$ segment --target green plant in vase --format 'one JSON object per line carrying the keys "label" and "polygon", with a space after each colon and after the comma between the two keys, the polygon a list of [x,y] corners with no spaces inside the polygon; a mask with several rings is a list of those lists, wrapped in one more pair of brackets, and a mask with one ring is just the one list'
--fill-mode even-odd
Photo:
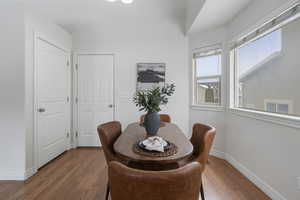
{"label": "green plant in vase", "polygon": [[168,103],[170,97],[174,94],[175,90],[175,85],[173,84],[166,84],[165,86],[161,87],[154,87],[154,88],[147,91],[138,91],[135,95],[133,99],[134,102],[139,109],[139,111],[144,111],[148,114],[145,115],[144,124],[145,127],[148,135],[152,136],[156,135],[157,132],[160,126],[160,118],[158,112],[162,110],[161,109],[160,106],[165,105]]}

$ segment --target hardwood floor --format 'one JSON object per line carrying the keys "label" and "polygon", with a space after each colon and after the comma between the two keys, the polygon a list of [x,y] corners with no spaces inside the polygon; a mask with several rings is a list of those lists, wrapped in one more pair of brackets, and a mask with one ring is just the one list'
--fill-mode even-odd
{"label": "hardwood floor", "polygon": [[[35,175],[25,182],[9,181],[0,181],[0,200],[88,200],[104,200],[107,180],[106,166],[103,151],[96,148],[80,148],[65,153],[44,167]],[[267,196],[241,174],[228,163],[225,161],[211,156],[210,161],[203,178],[206,200],[270,200]]]}

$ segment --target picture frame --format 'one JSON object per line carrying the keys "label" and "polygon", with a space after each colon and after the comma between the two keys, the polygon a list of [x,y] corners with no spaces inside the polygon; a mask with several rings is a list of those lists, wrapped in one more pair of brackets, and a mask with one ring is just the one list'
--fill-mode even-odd
{"label": "picture frame", "polygon": [[165,63],[137,63],[137,91],[146,91],[151,89],[155,87],[162,87],[165,85],[166,65]]}

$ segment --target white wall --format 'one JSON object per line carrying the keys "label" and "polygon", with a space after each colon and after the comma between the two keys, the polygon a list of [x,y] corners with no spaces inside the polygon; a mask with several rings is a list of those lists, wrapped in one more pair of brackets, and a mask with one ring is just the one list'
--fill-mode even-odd
{"label": "white wall", "polygon": [[[296,200],[300,199],[300,191],[297,187],[297,182],[296,178],[300,176],[300,161],[299,157],[300,137],[300,130],[298,125],[292,126],[284,122],[278,123],[270,118],[263,120],[262,117],[246,114],[242,112],[232,112],[228,109],[226,113],[191,109],[190,114],[191,122],[200,121],[217,126],[217,138],[222,130],[222,139],[216,140],[213,153],[226,159],[257,185],[273,199],[281,199]],[[254,0],[247,9],[240,13],[227,27],[227,36],[223,37],[222,31],[218,28],[205,33],[200,33],[190,36],[189,47],[190,51],[194,48],[225,41],[231,41],[254,29],[268,19],[284,10],[296,1],[275,0],[271,3],[267,0]],[[227,92],[229,95],[229,66],[228,59],[225,63],[224,72],[227,80],[224,84]],[[227,94],[225,103],[228,107],[229,101],[229,96]],[[225,48],[226,58],[230,54]]]}
{"label": "white wall", "polygon": [[226,117],[227,119],[227,126],[226,153],[236,160],[239,164],[243,166],[242,170],[249,171],[257,178],[253,177],[256,183],[261,185],[265,192],[275,199],[281,199],[298,200],[300,196],[300,191],[297,187],[296,177],[300,176],[299,168],[300,169],[299,151],[300,141],[300,129],[288,127],[245,117],[228,113]]}
{"label": "white wall", "polygon": [[[225,152],[225,141],[226,137],[225,122],[225,108],[213,109],[209,109],[201,107],[197,107],[193,106],[190,110],[190,131],[194,123],[201,123],[208,124],[214,126],[217,130],[217,136],[216,136],[213,148],[214,153],[221,152]],[[227,35],[227,31],[225,27],[221,27],[211,31],[196,33],[189,36],[189,67],[190,79],[189,83],[190,87],[190,96],[192,96],[192,57],[193,53],[196,49],[217,44],[223,46]],[[224,75],[222,79],[221,99],[222,103],[222,107],[225,107],[226,103],[226,91],[225,93],[226,85],[226,68],[224,67],[222,70]],[[223,67],[227,61],[225,52],[224,51],[222,58]],[[190,103],[192,105],[192,99]]]}
{"label": "white wall", "polygon": [[[300,191],[297,187],[296,177],[300,176],[300,161],[299,157],[300,137],[300,129],[275,124],[228,113],[226,116],[227,129],[226,146],[226,152],[242,165],[262,180],[265,184],[271,187],[264,188],[266,192],[272,195],[273,199],[283,199],[296,200],[300,199]],[[281,10],[285,9],[290,3],[296,1],[276,0],[272,0],[272,4],[269,0],[255,0],[248,8],[237,17],[229,27],[230,36],[229,39],[248,31],[260,23],[260,21],[265,20]],[[278,192],[273,191],[272,188]]]}
{"label": "white wall", "polygon": [[72,38],[70,34],[60,27],[44,19],[37,15],[32,14],[30,11],[26,11],[25,16],[25,45],[26,49],[25,54],[25,77],[26,95],[25,99],[26,105],[26,177],[30,176],[35,172],[34,165],[34,38],[35,38],[34,34],[37,34],[52,43],[67,51],[71,52],[72,48]]}
{"label": "white wall", "polygon": [[1,29],[0,34],[0,50],[1,54],[0,59],[0,92],[0,139],[1,143],[0,148],[0,179],[22,179],[24,175],[25,163],[25,129],[24,98],[25,94],[24,79],[24,22],[24,14],[22,8],[16,5],[12,5],[0,3],[0,25]]}
{"label": "white wall", "polygon": [[[170,114],[174,122],[178,124],[188,135],[188,89],[187,48],[187,39],[183,34],[179,25],[172,20],[163,20],[159,19],[154,22],[150,18],[148,22],[137,19],[138,23],[134,22],[121,22],[117,25],[104,24],[98,29],[84,28],[74,32],[76,45],[75,50],[97,51],[115,53],[116,57],[116,98],[117,107],[116,119],[122,121],[124,127],[129,123],[137,121],[140,115],[132,102],[132,97],[136,87],[136,62],[167,62],[167,82],[174,82],[177,86],[176,93],[162,112]],[[71,35],[58,26],[45,20],[38,15],[34,15],[31,10],[24,12],[23,7],[18,10],[7,9],[1,13],[2,19],[6,19],[11,14],[16,14],[12,21],[1,20],[2,27],[5,27],[5,31],[1,31],[2,36],[1,47],[3,52],[8,52],[1,61],[1,66],[9,64],[9,68],[3,68],[4,72],[1,75],[1,85],[3,98],[1,98],[1,110],[9,112],[11,116],[6,113],[1,116],[1,122],[8,125],[1,125],[1,141],[6,141],[7,145],[1,145],[0,159],[10,161],[0,165],[1,175],[11,174],[10,179],[21,179],[26,178],[35,173],[34,164],[34,147],[33,120],[34,112],[33,108],[34,102],[34,33],[37,33],[56,45],[69,51],[73,48]],[[180,105],[180,113],[176,111]],[[9,135],[2,134],[10,131]],[[129,24],[123,28],[124,23]],[[15,102],[11,100],[15,97]]]}
{"label": "white wall", "polygon": [[169,103],[161,113],[166,113],[170,114],[173,121],[177,124],[188,134],[188,104],[189,100],[188,89],[188,79],[187,54],[188,50],[187,43],[187,39],[183,34],[179,26],[175,24],[170,20],[166,19],[157,21],[149,19],[145,21],[138,20],[134,22],[126,21],[114,21],[115,23],[102,24],[98,28],[87,26],[72,30],[73,34],[73,45],[75,51],[93,51],[105,53],[111,53],[115,54],[115,69],[116,91],[116,120],[120,120],[124,128],[130,123],[138,121],[140,114],[132,101],[132,98],[136,90],[136,64],[140,62],[152,62],[156,63],[161,62],[166,63],[167,67],[166,72],[166,83],[176,83],[176,91],[174,96],[172,96]]}
{"label": "white wall", "polygon": [[55,44],[64,49],[71,52],[72,46],[72,40],[71,35],[58,26],[41,19],[40,16],[35,17],[27,12],[21,4],[7,3],[1,3],[0,8],[0,24],[1,28],[0,47],[1,55],[0,64],[1,68],[0,79],[1,94],[0,99],[0,108],[1,112],[0,117],[0,139],[1,143],[0,148],[0,179],[17,180],[21,180],[28,177],[34,173],[34,140],[33,129],[34,117],[33,113],[34,95],[34,75],[34,32],[37,32],[44,37]]}
{"label": "white wall", "polygon": [[[269,0],[255,0],[246,11],[240,14],[229,26],[229,36],[226,38],[227,30],[222,28],[191,36],[189,42],[191,51],[188,51],[188,43],[179,26],[168,20],[152,21],[137,21],[133,23],[121,21],[113,24],[103,24],[97,28],[88,26],[73,31],[74,51],[96,51],[106,53],[114,53],[116,57],[116,119],[121,121],[124,127],[133,121],[137,121],[140,114],[132,102],[132,97],[136,87],[136,62],[165,62],[167,66],[167,82],[174,82],[177,87],[175,95],[163,112],[169,113],[173,120],[177,124],[189,135],[190,126],[195,122],[204,122],[217,127],[217,136],[214,149],[220,152],[224,152],[225,157],[252,179],[274,199],[285,199],[296,200],[300,198],[300,193],[296,186],[296,177],[300,175],[300,161],[299,157],[300,137],[299,129],[250,118],[228,112],[222,112],[199,110],[189,109],[191,65],[187,66],[191,57],[192,49],[229,40],[234,38],[242,33],[249,31],[249,27],[253,27],[270,12],[287,2],[283,0],[274,0],[271,5]],[[66,49],[71,49],[71,39],[70,35],[56,26],[39,20],[35,17],[26,16],[26,23],[24,23],[24,14],[21,8],[8,7],[0,5],[0,21],[1,31],[0,44],[0,51],[6,53],[1,56],[0,62],[1,70],[0,76],[1,88],[0,141],[6,141],[0,145],[0,178],[22,177],[29,174],[33,166],[33,128],[32,124],[33,86],[33,30],[37,30]],[[225,65],[224,73],[228,75],[228,65]],[[224,93],[222,98],[229,100]],[[26,145],[26,162],[25,159],[25,143]],[[228,82],[225,75],[223,81]],[[12,16],[8,21],[6,16]],[[223,101],[224,106],[229,101]],[[191,124],[187,123],[190,117]]]}

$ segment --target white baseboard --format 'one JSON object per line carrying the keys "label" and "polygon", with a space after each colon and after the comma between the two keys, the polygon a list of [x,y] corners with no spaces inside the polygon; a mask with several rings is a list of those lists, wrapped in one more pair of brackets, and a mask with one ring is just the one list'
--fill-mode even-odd
{"label": "white baseboard", "polygon": [[233,157],[231,155],[227,154],[226,155],[226,160],[242,173],[244,175],[259,188],[268,195],[271,199],[276,200],[288,200],[284,197],[277,191],[260,178],[255,174],[239,162]]}
{"label": "white baseboard", "polygon": [[23,181],[24,179],[24,172],[16,171],[9,171],[7,172],[3,172],[5,173],[0,172],[0,180],[4,180],[9,181],[14,180],[19,181]]}
{"label": "white baseboard", "polygon": [[29,168],[31,169],[28,169],[24,172],[15,171],[11,171],[3,173],[0,173],[0,180],[13,181],[23,181],[27,179],[33,175],[38,171],[33,168]]}
{"label": "white baseboard", "polygon": [[27,169],[24,176],[24,180],[26,180],[32,176],[36,173],[37,173],[37,170],[33,168],[28,168],[30,169]]}
{"label": "white baseboard", "polygon": [[243,165],[232,156],[230,154],[213,149],[210,154],[219,158],[224,159],[232,165],[245,176],[254,184],[259,188],[273,200],[287,200],[284,196],[277,191],[264,181],[260,178],[254,173],[246,167]]}

